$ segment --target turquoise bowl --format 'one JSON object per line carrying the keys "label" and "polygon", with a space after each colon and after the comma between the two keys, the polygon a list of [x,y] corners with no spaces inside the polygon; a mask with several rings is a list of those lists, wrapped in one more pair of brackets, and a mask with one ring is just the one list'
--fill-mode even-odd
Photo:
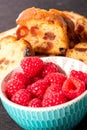
{"label": "turquoise bowl", "polygon": [[[51,107],[35,108],[27,107],[18,105],[8,100],[5,94],[5,84],[9,78],[12,71],[8,73],[1,82],[0,91],[0,96],[2,104],[5,109],[10,117],[21,127],[26,130],[70,130],[76,126],[84,117],[87,113],[87,91],[86,91],[78,97],[74,99],[63,104]],[[50,61],[54,62],[62,67],[65,71],[68,76],[69,73],[72,69],[79,70],[86,72],[87,72],[87,65],[82,62],[79,61],[74,59],[64,57],[58,56],[60,57],[49,57],[41,58],[45,61]],[[21,70],[19,67],[15,69]]]}

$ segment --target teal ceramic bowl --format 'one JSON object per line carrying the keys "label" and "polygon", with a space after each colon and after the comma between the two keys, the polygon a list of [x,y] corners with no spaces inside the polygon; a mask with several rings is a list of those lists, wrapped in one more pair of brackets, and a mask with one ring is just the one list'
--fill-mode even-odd
{"label": "teal ceramic bowl", "polygon": [[[5,109],[9,115],[15,122],[16,123],[21,127],[26,130],[69,130],[76,126],[84,117],[87,113],[87,91],[86,91],[78,97],[68,102],[61,105],[53,106],[53,107],[35,108],[27,107],[18,105],[8,100],[6,96],[4,90],[5,92],[5,84],[9,78],[11,72],[4,77],[4,78],[1,83],[0,90],[0,95],[2,104]],[[69,58],[63,57],[44,57],[46,58],[41,58],[45,61],[50,61],[54,62],[59,65],[65,70],[66,74],[70,74],[69,73],[72,69],[79,70],[84,71],[82,72],[87,72],[87,65],[77,60]],[[19,69],[20,71],[20,68],[16,68]]]}

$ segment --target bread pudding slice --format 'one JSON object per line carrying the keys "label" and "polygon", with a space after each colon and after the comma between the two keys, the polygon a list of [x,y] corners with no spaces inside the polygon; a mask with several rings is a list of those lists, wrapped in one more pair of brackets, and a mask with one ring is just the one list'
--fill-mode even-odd
{"label": "bread pudding slice", "polygon": [[15,67],[18,66],[21,60],[22,59],[26,56],[29,56],[34,55],[33,51],[30,44],[24,40],[22,39],[18,40],[13,36],[5,36],[7,37],[2,37],[4,38],[0,39],[0,81],[6,73]]}
{"label": "bread pudding slice", "polygon": [[82,42],[84,43],[79,43],[76,45],[75,46],[73,49],[68,49],[66,53],[66,57],[68,57],[72,58],[77,59],[87,64],[87,42]]}
{"label": "bread pudding slice", "polygon": [[63,18],[60,14],[56,15],[52,14],[51,12],[46,10],[33,7],[25,10],[19,15],[16,21],[17,25],[18,25],[16,33],[18,39],[23,38],[29,42],[36,53],[51,55],[64,55],[66,51],[67,48],[69,48],[69,39],[67,35],[67,25]]}
{"label": "bread pudding slice", "polygon": [[67,28],[67,35],[69,39],[69,48],[73,48],[76,43],[78,43],[79,40],[75,32],[75,25],[72,19],[67,16],[67,14],[66,14],[62,11],[55,9],[51,9],[49,10],[51,14],[52,12],[52,14],[58,16],[56,15],[61,15],[65,22],[66,22]]}
{"label": "bread pudding slice", "polygon": [[75,26],[75,29],[74,30],[79,40],[79,42],[87,42],[87,18],[84,16],[77,13],[68,11],[66,11],[62,12],[66,15],[68,16],[66,17],[69,17],[73,22]]}

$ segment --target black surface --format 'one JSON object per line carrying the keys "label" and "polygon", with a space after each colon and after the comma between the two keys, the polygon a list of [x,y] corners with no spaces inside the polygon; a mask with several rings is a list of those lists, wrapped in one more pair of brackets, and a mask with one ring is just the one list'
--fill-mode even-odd
{"label": "black surface", "polygon": [[[43,8],[45,9],[54,8],[61,10],[65,10],[74,11],[83,15],[87,17],[87,0],[0,0],[0,32],[2,32],[12,28],[16,26],[15,20],[19,14],[22,10],[33,6]],[[11,120],[11,119],[6,112],[0,102],[0,130],[21,130],[23,129],[18,126],[17,126],[15,122]],[[77,127],[73,129],[76,130],[87,130],[87,115],[78,125],[79,126],[75,126]]]}

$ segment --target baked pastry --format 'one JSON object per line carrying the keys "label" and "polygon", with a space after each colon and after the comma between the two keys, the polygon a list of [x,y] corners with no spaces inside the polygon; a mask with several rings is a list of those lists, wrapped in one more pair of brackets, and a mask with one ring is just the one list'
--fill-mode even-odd
{"label": "baked pastry", "polygon": [[66,16],[67,14],[67,18],[68,16],[74,23],[75,24],[78,19],[83,18],[85,17],[83,16],[82,15],[72,11],[62,11]]}
{"label": "baked pastry", "polygon": [[68,49],[66,53],[66,57],[68,57],[72,58],[77,59],[87,64],[87,42],[83,42],[85,43],[79,43],[76,45],[75,45],[73,49]]}
{"label": "baked pastry", "polygon": [[87,18],[86,17],[74,12],[66,11],[64,11],[64,14],[68,15],[66,16],[68,17],[72,20],[75,26],[75,32],[79,40],[79,42],[87,42]]}
{"label": "baked pastry", "polygon": [[52,14],[58,16],[56,15],[61,15],[66,23],[67,25],[67,35],[69,39],[69,48],[73,48],[76,43],[78,43],[78,38],[75,32],[75,25],[72,19],[67,16],[67,14],[62,11],[55,9],[51,9],[49,10]]}
{"label": "baked pastry", "polygon": [[22,58],[23,60],[24,56],[29,56],[33,55],[33,51],[30,44],[24,40],[23,39],[17,40],[15,37],[11,36],[5,36],[7,37],[2,37],[4,38],[0,39],[0,80],[2,79],[5,74],[13,68],[17,66],[17,64],[18,66],[21,60]]}
{"label": "baked pastry", "polygon": [[80,42],[87,42],[87,18],[81,18],[77,20],[75,28],[75,31],[78,36],[80,40]]}
{"label": "baked pastry", "polygon": [[23,38],[28,41],[29,41],[32,47],[36,53],[51,55],[64,55],[67,48],[69,48],[69,39],[67,33],[67,25],[64,19],[63,18],[60,14],[55,15],[50,11],[33,7],[25,10],[19,15],[16,21],[16,22],[18,26],[16,33],[18,39]]}

